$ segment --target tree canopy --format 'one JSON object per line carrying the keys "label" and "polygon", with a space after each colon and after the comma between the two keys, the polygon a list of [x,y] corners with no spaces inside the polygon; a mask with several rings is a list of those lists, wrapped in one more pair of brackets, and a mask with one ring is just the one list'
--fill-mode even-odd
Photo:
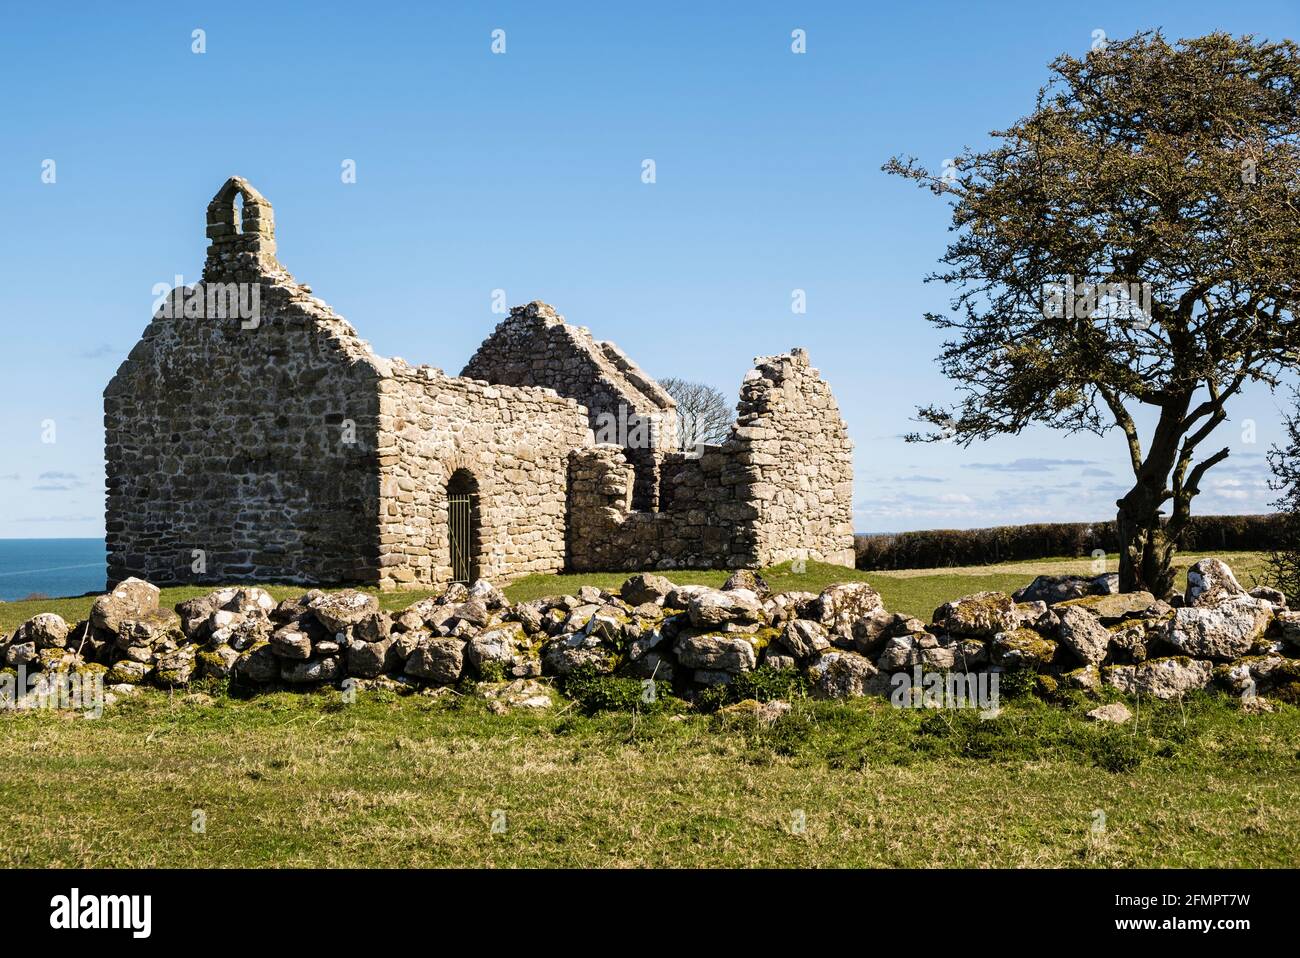
{"label": "tree canopy", "polygon": [[[954,286],[953,314],[926,317],[950,335],[939,357],[940,368],[960,386],[956,409],[922,408],[919,419],[940,429],[913,439],[954,438],[964,444],[1040,423],[1070,432],[1123,433],[1136,483],[1117,505],[1130,542],[1120,568],[1126,586],[1169,591],[1172,548],[1206,471],[1229,455],[1227,447],[1204,453],[1201,446],[1227,417],[1226,402],[1251,381],[1273,385],[1300,354],[1300,327],[1295,316],[1300,265],[1300,52],[1291,41],[1270,42],[1218,33],[1170,44],[1159,32],[1145,32],[1078,57],[1059,56],[1031,114],[992,134],[996,144],[986,150],[965,149],[943,173],[932,173],[913,158],[895,157],[883,167],[952,200],[952,239],[932,280]],[[1143,437],[1134,414],[1143,405],[1155,413],[1155,430]]]}

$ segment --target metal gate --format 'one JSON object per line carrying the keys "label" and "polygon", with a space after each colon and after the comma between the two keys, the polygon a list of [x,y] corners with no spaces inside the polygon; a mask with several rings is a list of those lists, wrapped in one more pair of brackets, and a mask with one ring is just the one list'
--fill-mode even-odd
{"label": "metal gate", "polygon": [[452,493],[448,492],[448,512],[450,553],[453,581],[467,583],[472,579],[471,559],[472,539],[472,502],[470,493]]}

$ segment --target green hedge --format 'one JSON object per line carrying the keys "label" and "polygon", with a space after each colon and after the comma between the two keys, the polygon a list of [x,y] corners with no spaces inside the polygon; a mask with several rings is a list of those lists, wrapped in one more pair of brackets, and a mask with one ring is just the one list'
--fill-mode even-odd
{"label": "green hedge", "polygon": [[[1075,557],[1089,556],[1096,548],[1112,554],[1120,550],[1113,521],[1089,523],[1041,523],[967,530],[936,530],[886,534],[859,534],[855,537],[856,567],[863,570],[926,568],[975,565],[1066,556]],[[1230,516],[1198,516],[1191,519],[1180,540],[1180,547],[1189,550],[1237,550],[1270,551],[1287,547],[1282,521],[1278,514]]]}

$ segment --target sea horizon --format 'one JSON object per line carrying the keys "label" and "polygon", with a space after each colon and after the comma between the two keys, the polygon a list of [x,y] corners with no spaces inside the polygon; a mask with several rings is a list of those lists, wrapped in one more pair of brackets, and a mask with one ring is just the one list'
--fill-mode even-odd
{"label": "sea horizon", "polygon": [[104,538],[59,537],[55,538],[0,538],[0,601],[9,602],[32,598],[56,598],[76,596],[104,591],[107,581],[107,552]]}

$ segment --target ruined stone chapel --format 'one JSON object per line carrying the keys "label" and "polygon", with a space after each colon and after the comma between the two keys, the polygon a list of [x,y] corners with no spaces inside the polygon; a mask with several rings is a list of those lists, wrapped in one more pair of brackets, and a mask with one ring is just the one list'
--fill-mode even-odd
{"label": "ruined stone chapel", "polygon": [[[134,575],[156,583],[257,581],[414,587],[482,577],[501,582],[529,573],[639,569],[760,567],[798,558],[853,565],[851,444],[832,393],[802,349],[758,359],[742,383],[736,421],[721,444],[680,448],[674,399],[610,341],[598,341],[539,301],[513,308],[458,375],[377,356],[351,325],[288,273],[277,260],[272,207],[247,181],[234,176],[207,206],[208,250],[200,287],[173,290],[105,390],[108,578],[112,584]],[[596,442],[609,422],[640,424],[617,443]]]}

